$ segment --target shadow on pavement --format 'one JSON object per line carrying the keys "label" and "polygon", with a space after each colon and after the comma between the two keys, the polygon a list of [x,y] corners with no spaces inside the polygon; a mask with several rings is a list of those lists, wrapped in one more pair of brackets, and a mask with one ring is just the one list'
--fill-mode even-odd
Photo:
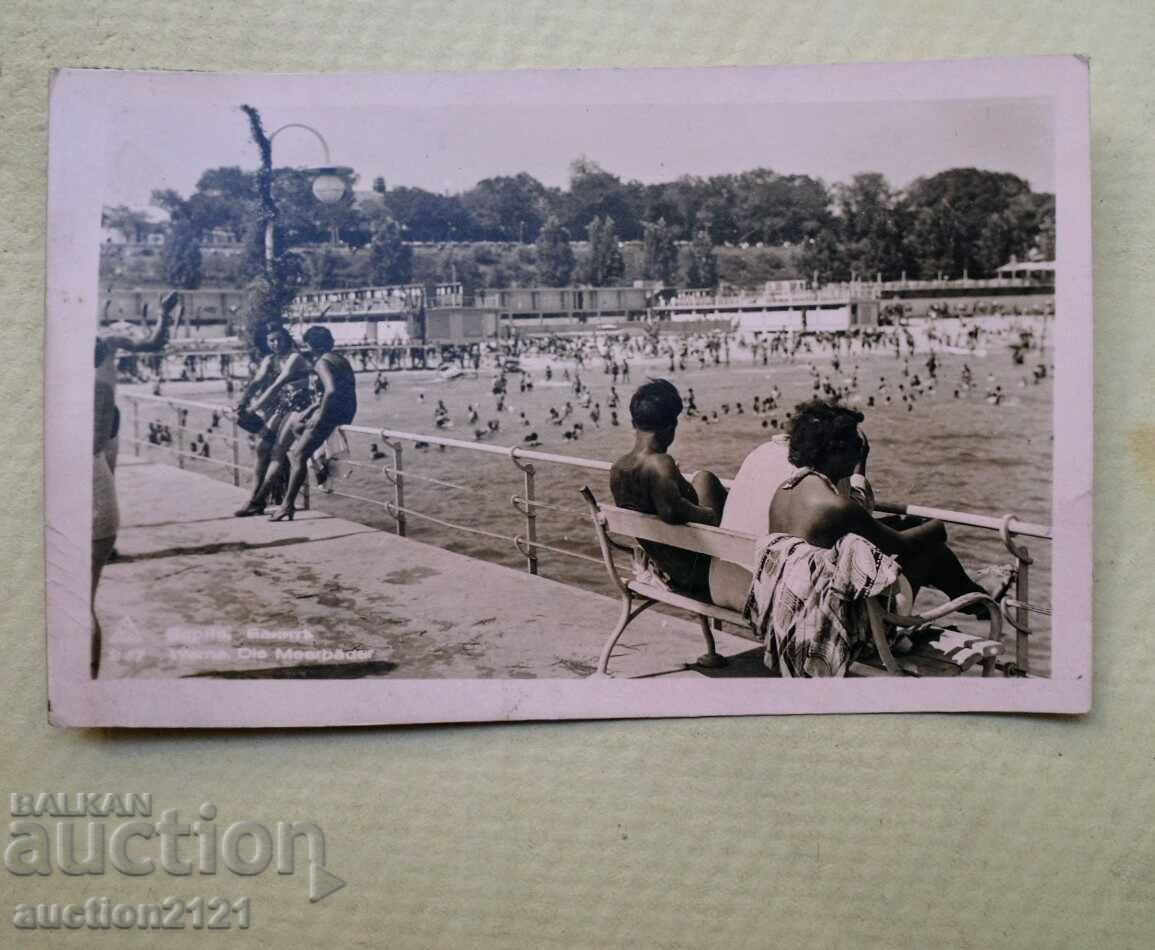
{"label": "shadow on pavement", "polygon": [[741,653],[728,656],[726,665],[718,668],[706,668],[693,664],[688,664],[687,668],[692,669],[705,677],[714,678],[774,678],[764,663],[765,648],[759,646]]}
{"label": "shadow on pavement", "polygon": [[371,661],[362,663],[310,664],[282,667],[224,671],[208,671],[189,674],[185,678],[264,679],[347,679],[386,675],[397,668],[398,664],[386,661]]}

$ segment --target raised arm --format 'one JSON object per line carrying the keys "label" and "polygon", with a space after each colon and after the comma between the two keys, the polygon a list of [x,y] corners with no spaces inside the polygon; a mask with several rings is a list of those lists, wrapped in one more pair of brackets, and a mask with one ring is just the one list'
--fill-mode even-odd
{"label": "raised arm", "polygon": [[713,509],[695,504],[685,497],[682,491],[683,479],[672,459],[665,454],[647,460],[644,475],[652,502],[659,519],[670,524],[698,523],[716,526],[719,521]]}
{"label": "raised arm", "polygon": [[870,445],[865,433],[860,432],[861,446],[861,454],[853,472],[849,478],[846,487],[846,493],[850,499],[862,507],[868,512],[873,512],[875,505],[875,497],[869,481],[866,476],[866,465],[870,449]]}
{"label": "raised arm", "polygon": [[147,339],[134,343],[128,348],[136,352],[155,352],[164,348],[168,341],[170,331],[179,320],[179,314],[175,322],[173,314],[183,310],[180,294],[175,291],[171,291],[161,299],[161,314],[157,324],[152,333]]}
{"label": "raised arm", "polygon": [[336,396],[337,384],[327,360],[322,358],[315,363],[313,368],[322,385],[322,394],[318,402],[316,418],[326,418],[332,399]]}
{"label": "raised arm", "polygon": [[250,401],[258,391],[262,390],[267,385],[270,375],[273,362],[273,357],[269,355],[263,358],[251,380],[244,387],[237,407],[241,409],[247,409]]}
{"label": "raised arm", "polygon": [[[168,342],[169,332],[174,327],[173,314],[180,301],[180,295],[173,290],[161,300],[162,312],[157,324],[150,336],[144,340],[137,340],[131,337],[119,335],[101,335],[102,342],[112,350],[131,352],[156,352],[162,350]],[[142,316],[147,323],[147,303],[142,312]]]}

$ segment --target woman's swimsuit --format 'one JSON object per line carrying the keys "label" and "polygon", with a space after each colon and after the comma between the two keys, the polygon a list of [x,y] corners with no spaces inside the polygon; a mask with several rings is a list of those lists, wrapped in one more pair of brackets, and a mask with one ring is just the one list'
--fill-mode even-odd
{"label": "woman's swimsuit", "polygon": [[790,490],[797,486],[806,476],[813,475],[817,477],[835,494],[839,494],[837,487],[831,482],[829,478],[822,473],[812,468],[801,468],[796,471],[785,481],[779,487],[784,490]]}
{"label": "woman's swimsuit", "polygon": [[[310,374],[307,364],[302,357],[298,357],[298,370],[282,386],[273,399],[261,410],[261,414],[266,416],[264,439],[276,439],[290,414],[302,411],[308,407],[311,401],[310,388]],[[292,360],[298,354],[288,354],[280,356],[274,354],[270,373],[273,379],[277,378],[283,370],[288,360]]]}
{"label": "woman's swimsuit", "polygon": [[[322,355],[317,362],[325,362],[333,378],[334,390],[327,407],[325,423],[335,425],[346,425],[352,423],[357,411],[356,382],[353,370],[349,363],[340,355],[330,352]],[[317,377],[314,383],[315,390],[314,398],[319,401],[325,394],[323,385]]]}

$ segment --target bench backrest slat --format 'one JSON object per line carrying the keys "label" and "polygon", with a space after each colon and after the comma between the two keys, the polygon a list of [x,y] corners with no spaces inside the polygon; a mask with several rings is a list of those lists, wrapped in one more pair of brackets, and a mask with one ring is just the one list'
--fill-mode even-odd
{"label": "bench backrest slat", "polygon": [[607,529],[614,534],[660,543],[704,554],[743,566],[748,570],[753,570],[754,551],[756,539],[754,535],[730,531],[700,524],[669,525],[655,516],[613,506],[601,505],[600,510],[606,519]]}

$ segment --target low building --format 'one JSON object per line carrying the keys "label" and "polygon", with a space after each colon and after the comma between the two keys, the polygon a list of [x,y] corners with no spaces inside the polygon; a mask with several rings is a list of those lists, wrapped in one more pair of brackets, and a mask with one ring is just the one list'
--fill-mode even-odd
{"label": "low building", "polygon": [[500,325],[524,332],[547,329],[561,330],[580,329],[591,321],[614,320],[640,320],[648,315],[652,294],[646,287],[533,287],[479,290],[475,294],[475,305],[479,308],[496,312]]}
{"label": "low building", "polygon": [[675,325],[690,324],[696,330],[709,325],[710,321],[725,321],[737,331],[745,333],[785,331],[800,332],[834,331],[878,324],[879,294],[875,285],[857,283],[811,288],[801,281],[774,281],[758,292],[687,290],[654,302],[652,313],[655,318]]}
{"label": "low building", "polygon": [[[181,325],[177,331],[176,338],[197,337],[207,338],[233,336],[238,333],[246,297],[245,291],[233,288],[199,288],[194,290],[181,290],[184,307]],[[171,288],[162,287],[107,288],[101,295],[99,320],[102,326],[118,322],[141,323],[144,318],[144,307],[149,306],[148,321],[157,319],[160,298]]]}
{"label": "low building", "polygon": [[997,273],[1002,278],[1024,280],[1032,284],[1053,288],[1055,283],[1055,261],[1012,261],[998,268]]}

